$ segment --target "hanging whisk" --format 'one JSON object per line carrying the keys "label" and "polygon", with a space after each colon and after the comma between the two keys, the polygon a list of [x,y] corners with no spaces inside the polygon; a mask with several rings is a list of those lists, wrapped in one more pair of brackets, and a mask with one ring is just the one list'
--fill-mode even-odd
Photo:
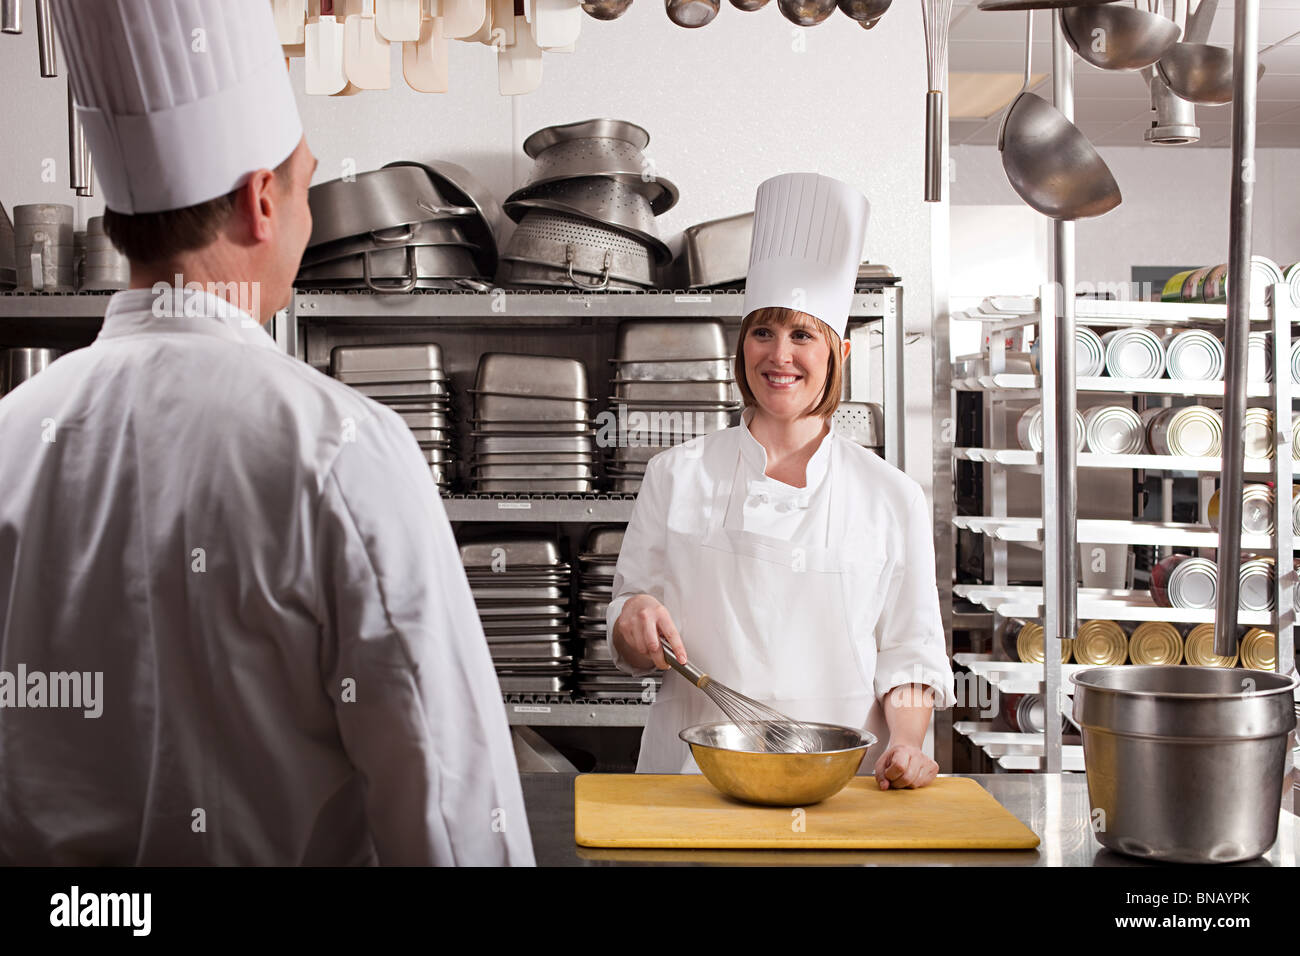
{"label": "hanging whisk", "polygon": [[942,197],[943,171],[942,167],[943,125],[943,91],[946,83],[949,29],[953,0],[921,0],[925,36],[928,73],[928,88],[926,105],[925,202],[939,202]]}
{"label": "hanging whisk", "polygon": [[812,753],[821,750],[818,733],[806,724],[794,720],[718,682],[693,665],[680,663],[665,640],[661,639],[660,643],[667,661],[673,668],[706,694],[749,739],[749,745],[755,750],[765,752]]}

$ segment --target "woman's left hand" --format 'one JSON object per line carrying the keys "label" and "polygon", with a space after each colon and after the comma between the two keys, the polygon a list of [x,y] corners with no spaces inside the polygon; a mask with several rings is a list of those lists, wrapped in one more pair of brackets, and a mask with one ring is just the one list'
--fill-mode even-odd
{"label": "woman's left hand", "polygon": [[895,744],[891,743],[875,764],[874,775],[881,789],[921,788],[932,782],[938,774],[938,764],[920,749],[908,744]]}

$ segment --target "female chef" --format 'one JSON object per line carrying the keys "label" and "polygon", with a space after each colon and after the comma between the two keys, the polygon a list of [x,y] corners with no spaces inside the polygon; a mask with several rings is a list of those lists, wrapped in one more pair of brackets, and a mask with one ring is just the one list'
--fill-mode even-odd
{"label": "female chef", "polygon": [[[843,341],[870,208],[860,191],[828,177],[802,173],[777,176],[759,186],[735,376],[746,406],[740,425],[679,444],[651,459],[621,548],[607,620],[612,657],[623,671],[641,676],[668,668],[658,641],[662,634],[681,661],[689,659],[716,679],[797,719],[868,728],[879,740],[863,762],[861,773],[873,772],[882,789],[926,786],[939,767],[921,750],[933,707],[950,707],[955,699],[937,597],[931,518],[924,494],[914,481],[831,428],[850,344]],[[643,733],[637,772],[699,772],[678,733],[688,726],[724,718],[713,702],[673,670],[667,672]]]}

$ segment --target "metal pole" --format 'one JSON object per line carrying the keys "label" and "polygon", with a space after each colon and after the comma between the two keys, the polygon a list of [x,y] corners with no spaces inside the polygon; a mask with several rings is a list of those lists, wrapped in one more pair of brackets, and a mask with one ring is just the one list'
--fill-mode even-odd
{"label": "metal pole", "polygon": [[[1233,101],[1228,293],[1219,532],[1217,607],[1214,644],[1215,653],[1230,657],[1237,653],[1238,593],[1244,448],[1242,433],[1246,406],[1248,343],[1250,320],[1252,235],[1258,27],[1258,0],[1239,0],[1234,5]],[[1278,562],[1291,560],[1289,555],[1278,555]],[[1274,342],[1274,348],[1284,348],[1287,343]]]}
{"label": "metal pole", "polygon": [[[1075,329],[1075,234],[1073,221],[1053,221],[1053,282],[1055,298],[1056,333],[1055,337],[1056,399],[1054,406],[1056,442],[1054,453],[1055,500],[1052,504],[1051,520],[1055,527],[1055,582],[1058,634],[1046,636],[1045,657],[1048,667],[1045,685],[1049,718],[1045,729],[1046,769],[1050,774],[1061,772],[1060,722],[1055,716],[1060,697],[1061,668],[1059,642],[1053,638],[1073,638],[1077,631],[1077,606],[1078,554],[1076,516],[1077,507],[1076,364]],[[1058,13],[1048,13],[1052,17],[1053,97],[1056,108],[1068,119],[1073,121],[1073,53],[1066,42]]]}

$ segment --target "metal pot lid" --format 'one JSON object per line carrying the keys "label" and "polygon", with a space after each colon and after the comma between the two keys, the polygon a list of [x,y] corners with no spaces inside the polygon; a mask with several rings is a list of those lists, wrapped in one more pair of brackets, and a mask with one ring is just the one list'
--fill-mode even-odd
{"label": "metal pot lid", "polygon": [[561,142],[584,138],[613,138],[629,143],[638,150],[644,150],[650,140],[648,132],[642,127],[630,122],[606,118],[599,118],[552,126],[538,130],[526,138],[523,144],[523,151],[533,160],[544,150]]}

